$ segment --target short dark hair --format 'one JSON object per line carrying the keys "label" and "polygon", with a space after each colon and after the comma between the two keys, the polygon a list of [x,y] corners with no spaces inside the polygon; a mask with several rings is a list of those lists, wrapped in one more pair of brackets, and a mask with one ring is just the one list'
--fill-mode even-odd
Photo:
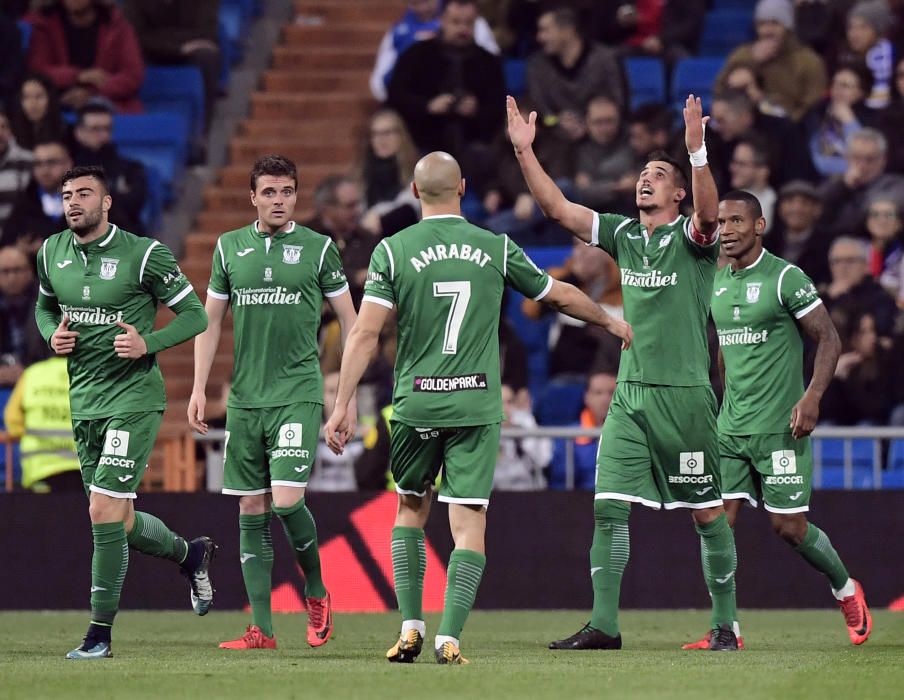
{"label": "short dark hair", "polygon": [[659,161],[668,163],[673,168],[675,181],[680,188],[687,189],[688,185],[688,178],[681,163],[666,152],[662,150],[655,150],[647,156],[647,162],[654,161]]}
{"label": "short dark hair", "polygon": [[841,60],[833,72],[832,77],[843,71],[847,71],[856,75],[860,83],[860,87],[865,96],[871,95],[875,79],[873,73],[862,59],[858,59],[853,57],[846,57]]}
{"label": "short dark hair", "polygon": [[751,113],[755,110],[755,106],[751,98],[745,90],[733,88],[724,90],[714,96],[713,101],[719,101],[727,103],[733,109],[737,111],[746,111]]}
{"label": "short dark hair", "polygon": [[347,175],[340,175],[337,174],[328,176],[319,182],[316,187],[314,193],[314,200],[315,208],[318,212],[325,206],[335,204],[337,200],[337,191],[340,186],[344,184],[348,184],[359,185],[358,181]]}
{"label": "short dark hair", "polygon": [[569,7],[558,7],[548,12],[557,26],[561,28],[564,27],[570,27],[576,31],[579,29],[579,20],[578,15],[575,10]]}
{"label": "short dark hair", "polygon": [[93,114],[101,114],[113,117],[114,113],[113,109],[107,104],[100,102],[90,102],[77,111],[77,124],[82,125],[86,116]]}
{"label": "short dark hair", "polygon": [[761,204],[756,196],[745,190],[731,190],[722,196],[720,201],[739,201],[747,204],[748,209],[755,219],[760,219],[763,215]]}
{"label": "short dark hair", "polygon": [[670,110],[662,105],[651,103],[641,105],[631,112],[628,118],[628,124],[642,124],[650,131],[662,131],[671,132],[673,120]]}
{"label": "short dark hair", "polygon": [[452,5],[477,6],[477,0],[446,0],[443,6],[443,11],[447,8]]}
{"label": "short dark hair", "polygon": [[275,154],[267,154],[257,159],[252,168],[250,176],[250,187],[252,191],[256,190],[257,181],[260,176],[267,175],[275,177],[289,177],[293,179],[297,190],[298,182],[297,168],[294,162],[284,156]]}
{"label": "short dark hair", "polygon": [[105,194],[109,194],[109,185],[107,176],[102,166],[76,166],[65,172],[61,180],[61,186],[65,186],[65,184],[75,179],[83,177],[90,177],[96,180],[102,187]]}
{"label": "short dark hair", "polygon": [[742,145],[748,146],[753,153],[755,163],[759,167],[763,166],[772,167],[772,153],[768,143],[764,137],[756,133],[747,133],[736,142],[735,149]]}
{"label": "short dark hair", "polygon": [[31,150],[33,151],[40,147],[49,146],[59,146],[71,160],[71,151],[68,145],[62,139],[56,138],[45,138],[36,142]]}

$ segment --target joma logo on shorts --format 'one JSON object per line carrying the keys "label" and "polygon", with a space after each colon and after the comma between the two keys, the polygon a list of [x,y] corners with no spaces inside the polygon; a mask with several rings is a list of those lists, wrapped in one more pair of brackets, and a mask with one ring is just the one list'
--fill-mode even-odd
{"label": "joma logo on shorts", "polygon": [[432,392],[439,393],[476,390],[487,390],[487,380],[485,372],[467,375],[439,377],[415,377],[413,388],[414,392]]}

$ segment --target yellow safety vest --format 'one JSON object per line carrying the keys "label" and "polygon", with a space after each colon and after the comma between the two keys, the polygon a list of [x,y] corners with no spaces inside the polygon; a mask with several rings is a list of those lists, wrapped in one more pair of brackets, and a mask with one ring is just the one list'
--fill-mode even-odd
{"label": "yellow safety vest", "polygon": [[63,472],[80,469],[73,437],[69,401],[69,383],[65,358],[55,357],[28,366],[20,380],[24,383],[22,398],[25,432],[20,441],[23,487],[28,488],[35,482]]}

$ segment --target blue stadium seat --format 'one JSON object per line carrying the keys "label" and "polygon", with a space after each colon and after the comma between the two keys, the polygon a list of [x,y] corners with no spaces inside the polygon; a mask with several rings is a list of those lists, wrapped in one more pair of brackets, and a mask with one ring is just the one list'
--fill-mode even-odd
{"label": "blue stadium seat", "polygon": [[887,468],[891,471],[904,473],[904,439],[892,439],[890,445]]}
{"label": "blue stadium seat", "polygon": [[724,63],[724,59],[720,57],[698,57],[682,59],[676,63],[672,77],[672,91],[671,95],[673,107],[680,112],[689,93],[702,98],[705,112],[709,110],[715,80]]}
{"label": "blue stadium seat", "polygon": [[545,270],[562,265],[570,255],[572,250],[572,246],[559,246],[539,247],[534,247],[526,248],[525,252],[538,267]]}
{"label": "blue stadium seat", "polygon": [[25,20],[19,20],[17,24],[19,31],[21,44],[23,52],[27,52],[29,46],[32,29],[31,23]]}
{"label": "blue stadium seat", "polygon": [[[843,468],[845,464],[845,440],[836,438],[820,438],[814,440],[813,449],[814,461],[818,461],[824,468]],[[849,441],[851,445],[851,463],[856,468],[872,469],[874,458],[874,441],[870,439],[854,439]]]}
{"label": "blue stadium seat", "polygon": [[115,115],[113,127],[113,139],[122,154],[157,170],[163,181],[166,202],[172,201],[174,193],[173,186],[181,178],[188,153],[189,123],[183,114],[162,112],[131,115]]}
{"label": "blue stadium seat", "polygon": [[661,59],[649,57],[630,57],[625,59],[624,66],[628,81],[630,92],[630,106],[632,110],[643,104],[652,103],[664,104],[666,100],[665,68]]}
{"label": "blue stadium seat", "polygon": [[709,12],[705,17],[698,52],[700,56],[726,56],[739,45],[753,39],[753,31],[752,12],[745,9],[720,9]]}
{"label": "blue stadium seat", "polygon": [[242,9],[237,5],[223,4],[220,9],[219,16],[219,29],[221,41],[221,50],[229,59],[231,65],[238,63],[242,56],[242,42],[244,21]]}
{"label": "blue stadium seat", "polygon": [[201,70],[195,66],[151,66],[146,67],[144,83],[139,94],[147,112],[175,112],[184,114],[191,127],[191,133],[196,136],[202,134],[204,122],[204,88]]}
{"label": "blue stadium seat", "polygon": [[746,10],[752,14],[756,4],[757,0],[712,0],[712,4],[713,10],[740,9]]}
{"label": "blue stadium seat", "polygon": [[882,472],[882,489],[904,489],[904,469],[901,470],[887,471]]}
{"label": "blue stadium seat", "polygon": [[140,213],[140,217],[145,231],[149,234],[159,233],[162,226],[162,214],[165,198],[165,189],[161,176],[155,168],[145,165],[147,188],[147,197]]}
{"label": "blue stadium seat", "polygon": [[561,383],[553,382],[546,385],[540,396],[535,397],[535,411],[539,425],[568,425],[576,423],[580,417],[580,413],[583,407],[583,395],[586,386],[582,383]]}
{"label": "blue stadium seat", "polygon": [[[821,478],[814,479],[814,487],[822,489],[845,489],[844,468],[835,466],[824,466],[821,471]],[[853,489],[872,489],[877,487],[874,480],[874,474],[871,467],[855,466],[852,473],[852,483],[851,485]],[[816,476],[819,477],[819,471]]]}
{"label": "blue stadium seat", "polygon": [[[7,467],[14,469],[14,482],[18,484],[21,480],[21,468],[19,462],[18,444],[14,446],[13,459],[13,465],[6,465],[6,453],[5,444],[0,443],[0,491],[4,490],[5,486],[6,472]],[[8,387],[0,387],[0,430],[5,430],[5,425],[3,419],[3,410],[12,392],[12,388]]]}
{"label": "blue stadium seat", "polygon": [[515,97],[519,97],[525,93],[526,87],[526,77],[527,61],[524,59],[510,58],[504,61],[504,71],[506,87],[508,93]]}

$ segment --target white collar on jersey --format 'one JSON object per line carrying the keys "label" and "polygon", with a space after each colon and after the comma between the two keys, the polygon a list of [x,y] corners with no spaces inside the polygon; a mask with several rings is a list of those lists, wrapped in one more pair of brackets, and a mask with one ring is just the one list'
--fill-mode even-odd
{"label": "white collar on jersey", "polygon": [[732,269],[732,272],[740,272],[753,269],[761,261],[765,254],[766,250],[765,248],[762,248],[761,252],[757,259],[752,263],[745,268],[741,268],[736,271]]}
{"label": "white collar on jersey", "polygon": [[[289,233],[294,231],[296,226],[296,222],[291,220],[290,227],[284,232]],[[259,220],[255,220],[254,224],[254,228],[257,233],[262,233],[259,226]]]}
{"label": "white collar on jersey", "polygon": [[446,214],[441,214],[439,215],[433,215],[422,218],[422,221],[431,220],[431,219],[450,218],[464,219],[464,217],[460,215]]}
{"label": "white collar on jersey", "polygon": [[111,224],[111,231],[104,240],[99,243],[99,247],[106,247],[110,243],[114,236],[118,228],[115,224]]}

